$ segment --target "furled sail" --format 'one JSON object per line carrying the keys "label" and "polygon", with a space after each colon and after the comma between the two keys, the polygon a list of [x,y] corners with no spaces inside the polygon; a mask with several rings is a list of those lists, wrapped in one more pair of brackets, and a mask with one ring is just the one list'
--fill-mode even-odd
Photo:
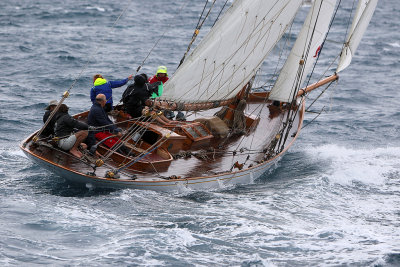
{"label": "furled sail", "polygon": [[178,102],[195,103],[221,100],[234,97],[253,76],[271,50],[281,38],[293,19],[302,3],[302,0],[237,0],[231,6],[174,74],[166,84],[162,99],[171,100]]}
{"label": "furled sail", "polygon": [[336,4],[336,0],[316,0],[311,7],[306,19],[287,60],[286,61],[270,94],[269,99],[284,102],[291,102],[298,89],[304,81],[315,61],[319,53],[325,37],[329,28],[329,26]]}
{"label": "furled sail", "polygon": [[378,0],[360,0],[358,3],[357,9],[349,32],[344,45],[336,72],[339,72],[346,68],[350,63],[354,54],[371,19],[376,7]]}

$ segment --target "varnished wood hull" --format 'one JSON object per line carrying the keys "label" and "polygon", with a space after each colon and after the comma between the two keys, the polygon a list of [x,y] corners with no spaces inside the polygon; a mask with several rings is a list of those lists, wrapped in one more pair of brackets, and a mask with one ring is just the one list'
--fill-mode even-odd
{"label": "varnished wood hull", "polygon": [[[299,134],[302,124],[304,113],[304,102],[297,113],[296,124],[290,132],[288,141],[284,148],[280,153],[269,159],[250,166],[246,166],[242,170],[234,169],[231,171],[220,172],[210,175],[203,175],[191,176],[190,173],[183,178],[171,179],[161,179],[157,177],[143,176],[138,175],[135,179],[130,179],[129,175],[124,175],[117,179],[105,178],[105,172],[110,168],[99,168],[96,172],[96,176],[90,175],[91,169],[88,167],[80,167],[77,169],[64,165],[58,164],[42,155],[42,156],[32,152],[28,144],[34,135],[33,134],[21,143],[20,147],[29,158],[46,169],[73,183],[83,184],[87,187],[110,188],[120,189],[123,188],[153,190],[171,192],[186,192],[192,190],[216,190],[240,184],[248,184],[253,182],[270,169],[274,167],[275,163],[279,160],[295,141]],[[257,128],[267,127],[269,126],[260,123]],[[80,166],[78,162],[73,162],[71,166]],[[171,168],[175,168],[183,163],[179,163],[176,165],[172,165]]]}
{"label": "varnished wood hull", "polygon": [[131,189],[139,189],[183,193],[193,190],[218,190],[241,184],[250,184],[271,168],[278,160],[280,156],[268,162],[261,164],[250,169],[224,174],[205,177],[198,177],[185,179],[181,179],[158,181],[144,181],[117,179],[101,178],[103,177],[92,176],[57,166],[38,157],[22,149],[29,158],[43,167],[70,182],[84,185],[89,188],[98,187],[96,188]]}

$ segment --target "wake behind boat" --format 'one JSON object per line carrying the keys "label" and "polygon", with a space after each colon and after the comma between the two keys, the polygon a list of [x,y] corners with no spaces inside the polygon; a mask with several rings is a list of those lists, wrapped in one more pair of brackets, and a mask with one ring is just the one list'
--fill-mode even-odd
{"label": "wake behind boat", "polygon": [[[331,28],[335,13],[340,7],[335,0],[314,1],[294,44],[270,91],[256,92],[252,90],[253,83],[263,62],[290,27],[303,1],[272,1],[266,4],[263,0],[236,0],[188,57],[183,56],[180,66],[165,86],[162,96],[147,102],[148,107],[140,118],[133,118],[126,113],[124,107],[118,106],[109,118],[123,130],[124,134],[114,146],[109,147],[102,141],[95,145],[98,154],[83,151],[84,157],[78,158],[59,148],[54,141],[40,138],[42,129],[32,134],[21,143],[21,148],[27,156],[39,164],[69,181],[97,187],[146,189],[165,191],[216,189],[230,185],[251,183],[273,166],[298,137],[303,124],[306,95],[314,89],[330,84],[338,79],[338,73],[348,66],[373,14],[378,0],[360,0],[341,52],[338,67],[332,75],[314,84],[302,87],[308,76],[313,74],[313,68],[323,49],[323,45]],[[177,110],[187,112],[187,121],[171,121],[162,114],[164,110]],[[88,111],[73,116],[79,121],[87,122]],[[57,107],[69,96],[68,90]],[[196,37],[200,28],[198,24],[192,42]]]}

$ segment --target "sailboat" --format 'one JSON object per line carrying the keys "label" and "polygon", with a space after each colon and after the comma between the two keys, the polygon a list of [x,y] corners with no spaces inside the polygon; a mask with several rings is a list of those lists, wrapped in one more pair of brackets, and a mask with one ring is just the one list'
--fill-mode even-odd
{"label": "sailboat", "polygon": [[[252,90],[256,78],[263,63],[290,29],[296,15],[302,7],[303,0],[235,0],[188,56],[184,58],[174,74],[164,86],[163,94],[147,103],[148,107],[141,118],[131,118],[120,106],[116,106],[114,114],[108,116],[125,131],[118,144],[108,148],[101,140],[96,146],[98,156],[85,153],[84,158],[78,158],[59,148],[50,140],[40,139],[41,130],[36,131],[21,142],[20,147],[30,159],[68,181],[89,187],[146,189],[172,192],[176,191],[217,189],[239,184],[251,183],[272,168],[298,138],[303,125],[307,95],[317,88],[327,86],[338,80],[339,74],[349,65],[376,8],[377,0],[359,0],[346,37],[335,61],[337,67],[330,76],[324,77],[312,84],[308,84],[317,60],[323,53],[324,44],[336,13],[341,6],[336,0],[315,0],[309,7],[308,13],[284,64],[277,72],[270,90]],[[187,121],[169,120],[163,114],[163,110],[184,111],[187,115]],[[74,116],[77,120],[87,121],[88,110]],[[132,153],[125,154],[118,149],[123,145]],[[67,90],[59,104],[70,95]],[[199,33],[196,28],[194,38]]]}

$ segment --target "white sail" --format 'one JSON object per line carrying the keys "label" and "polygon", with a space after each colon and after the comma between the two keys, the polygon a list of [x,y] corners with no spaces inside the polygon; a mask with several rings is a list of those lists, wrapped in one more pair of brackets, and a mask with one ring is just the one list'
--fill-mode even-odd
{"label": "white sail", "polygon": [[[288,58],[285,63],[275,84],[270,93],[269,99],[284,102],[291,102],[298,89],[304,81],[315,61],[318,55],[328,30],[329,26],[336,4],[336,0],[316,0],[311,7],[306,19],[293,47]],[[300,63],[301,59],[304,60],[304,65]]]}
{"label": "white sail", "polygon": [[162,99],[190,103],[215,101],[234,97],[255,74],[265,58],[280,39],[292,21],[303,0],[237,0],[232,5],[180,67],[166,84]]}
{"label": "white sail", "polygon": [[341,71],[347,67],[350,63],[354,54],[371,19],[376,7],[378,0],[359,0],[357,8],[356,13],[353,19],[352,25],[349,32],[347,37],[346,42],[342,50],[337,70],[336,71],[337,73]]}

